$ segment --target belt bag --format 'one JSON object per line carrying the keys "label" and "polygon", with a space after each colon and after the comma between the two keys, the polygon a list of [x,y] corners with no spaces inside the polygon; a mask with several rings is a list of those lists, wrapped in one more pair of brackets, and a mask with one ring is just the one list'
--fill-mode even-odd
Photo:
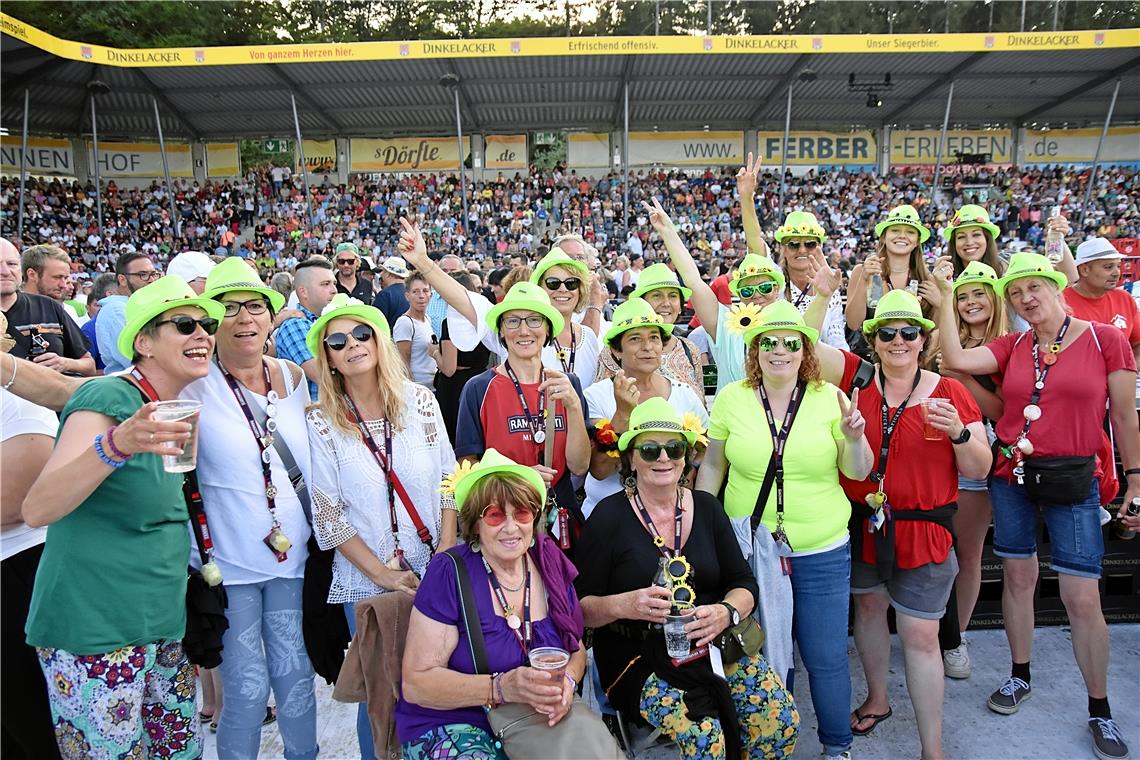
{"label": "belt bag", "polygon": [[1081,502],[1088,498],[1095,469],[1095,456],[1069,456],[1060,457],[1026,458],[1023,465],[1025,471],[1024,484],[1027,494],[1033,501],[1044,504],[1069,505]]}
{"label": "belt bag", "polygon": [[743,618],[740,623],[727,629],[714,640],[723,655],[724,661],[729,662],[738,662],[746,656],[756,657],[764,645],[765,639],[764,631],[752,616],[748,615]]}

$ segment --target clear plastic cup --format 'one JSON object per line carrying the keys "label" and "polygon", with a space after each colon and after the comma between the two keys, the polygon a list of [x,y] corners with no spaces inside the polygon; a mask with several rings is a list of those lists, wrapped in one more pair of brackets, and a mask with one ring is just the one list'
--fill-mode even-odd
{"label": "clear plastic cup", "polygon": [[695,619],[695,615],[691,611],[680,615],[666,615],[666,621],[663,627],[664,631],[667,653],[672,658],[677,659],[685,657],[690,654],[692,642],[683,627]]}
{"label": "clear plastic cup", "polygon": [[929,421],[929,414],[931,409],[937,407],[945,401],[940,398],[927,398],[920,401],[924,427],[924,436],[925,440],[932,441],[942,440],[944,433],[931,425]]}
{"label": "clear plastic cup", "polygon": [[176,473],[184,473],[195,469],[196,465],[197,438],[199,415],[201,407],[201,401],[177,399],[179,400],[161,401],[155,402],[156,407],[151,418],[157,421],[177,421],[188,422],[191,426],[190,437],[182,447],[182,454],[177,456],[163,455],[163,464],[165,472]]}
{"label": "clear plastic cup", "polygon": [[541,647],[530,650],[528,655],[531,668],[551,672],[555,677],[553,682],[560,682],[570,658],[569,652],[558,647]]}

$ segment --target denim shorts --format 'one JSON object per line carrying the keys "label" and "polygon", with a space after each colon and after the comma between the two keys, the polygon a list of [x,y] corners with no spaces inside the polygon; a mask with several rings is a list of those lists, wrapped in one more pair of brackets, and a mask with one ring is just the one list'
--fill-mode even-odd
{"label": "denim shorts", "polygon": [[894,569],[891,578],[884,583],[880,580],[875,566],[861,561],[852,561],[851,585],[853,594],[870,593],[885,586],[892,606],[899,612],[921,619],[938,620],[942,618],[959,569],[955,551],[951,549],[947,559],[941,563],[931,563],[912,569]]}
{"label": "denim shorts", "polygon": [[959,474],[958,479],[958,487],[959,491],[978,492],[986,492],[989,487],[986,479],[976,480],[965,477]]}
{"label": "denim shorts", "polygon": [[1094,478],[1087,498],[1078,504],[1068,505],[1037,504],[1029,499],[1023,487],[1002,478],[994,478],[991,488],[994,526],[994,555],[1007,558],[1026,559],[1037,555],[1036,534],[1039,515],[1043,515],[1051,543],[1050,567],[1058,572],[1075,576],[1100,579],[1104,547],[1100,516],[1099,482]]}

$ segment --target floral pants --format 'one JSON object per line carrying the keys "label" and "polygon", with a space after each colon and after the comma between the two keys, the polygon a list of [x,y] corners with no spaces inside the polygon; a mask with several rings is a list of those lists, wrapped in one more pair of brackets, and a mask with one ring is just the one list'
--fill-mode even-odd
{"label": "floral pants", "polygon": [[507,760],[500,745],[486,729],[469,724],[460,723],[440,726],[401,746],[404,760]]}
{"label": "floral pants", "polygon": [[[761,654],[754,658],[746,656],[735,665],[726,665],[726,677],[740,722],[742,746],[747,757],[774,760],[790,757],[796,745],[800,719],[791,694]],[[688,717],[683,692],[653,674],[646,681],[642,691],[641,713],[648,722],[678,743],[681,757],[714,760],[725,758],[725,748],[720,720],[712,716],[693,721]]]}
{"label": "floral pants", "polygon": [[60,649],[37,648],[40,664],[46,678],[53,723],[61,756],[66,760],[116,760],[158,758],[189,760],[200,757],[202,749],[196,712],[196,683],[193,670],[178,641],[162,640],[150,644],[123,648],[97,655],[75,655]]}

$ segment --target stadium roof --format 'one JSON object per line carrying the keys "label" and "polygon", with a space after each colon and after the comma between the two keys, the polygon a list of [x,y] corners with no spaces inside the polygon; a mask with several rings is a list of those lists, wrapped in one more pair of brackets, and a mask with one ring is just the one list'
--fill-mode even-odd
{"label": "stadium roof", "polygon": [[[101,137],[154,137],[152,95],[159,100],[166,137],[206,139],[293,135],[290,93],[294,93],[305,137],[452,134],[455,101],[440,79],[457,76],[464,130],[486,133],[560,129],[606,131],[622,128],[624,84],[628,83],[631,130],[783,128],[787,82],[796,80],[792,120],[794,129],[940,125],[949,81],[957,81],[950,122],[964,126],[1040,124],[1078,126],[1102,125],[1117,77],[1122,79],[1113,124],[1140,122],[1140,29],[1047,33],[1001,34],[694,37],[541,38],[259,46],[235,48],[120,50],[59,39],[0,13],[0,121],[12,134],[20,131],[25,89],[30,97],[29,132],[72,136],[89,131],[89,84],[99,80],[110,87],[97,101]],[[877,89],[883,107],[868,108],[866,92],[850,92],[847,79],[854,73],[859,83],[878,82],[889,72],[892,87]],[[815,73],[814,81],[797,81],[805,69]]]}

